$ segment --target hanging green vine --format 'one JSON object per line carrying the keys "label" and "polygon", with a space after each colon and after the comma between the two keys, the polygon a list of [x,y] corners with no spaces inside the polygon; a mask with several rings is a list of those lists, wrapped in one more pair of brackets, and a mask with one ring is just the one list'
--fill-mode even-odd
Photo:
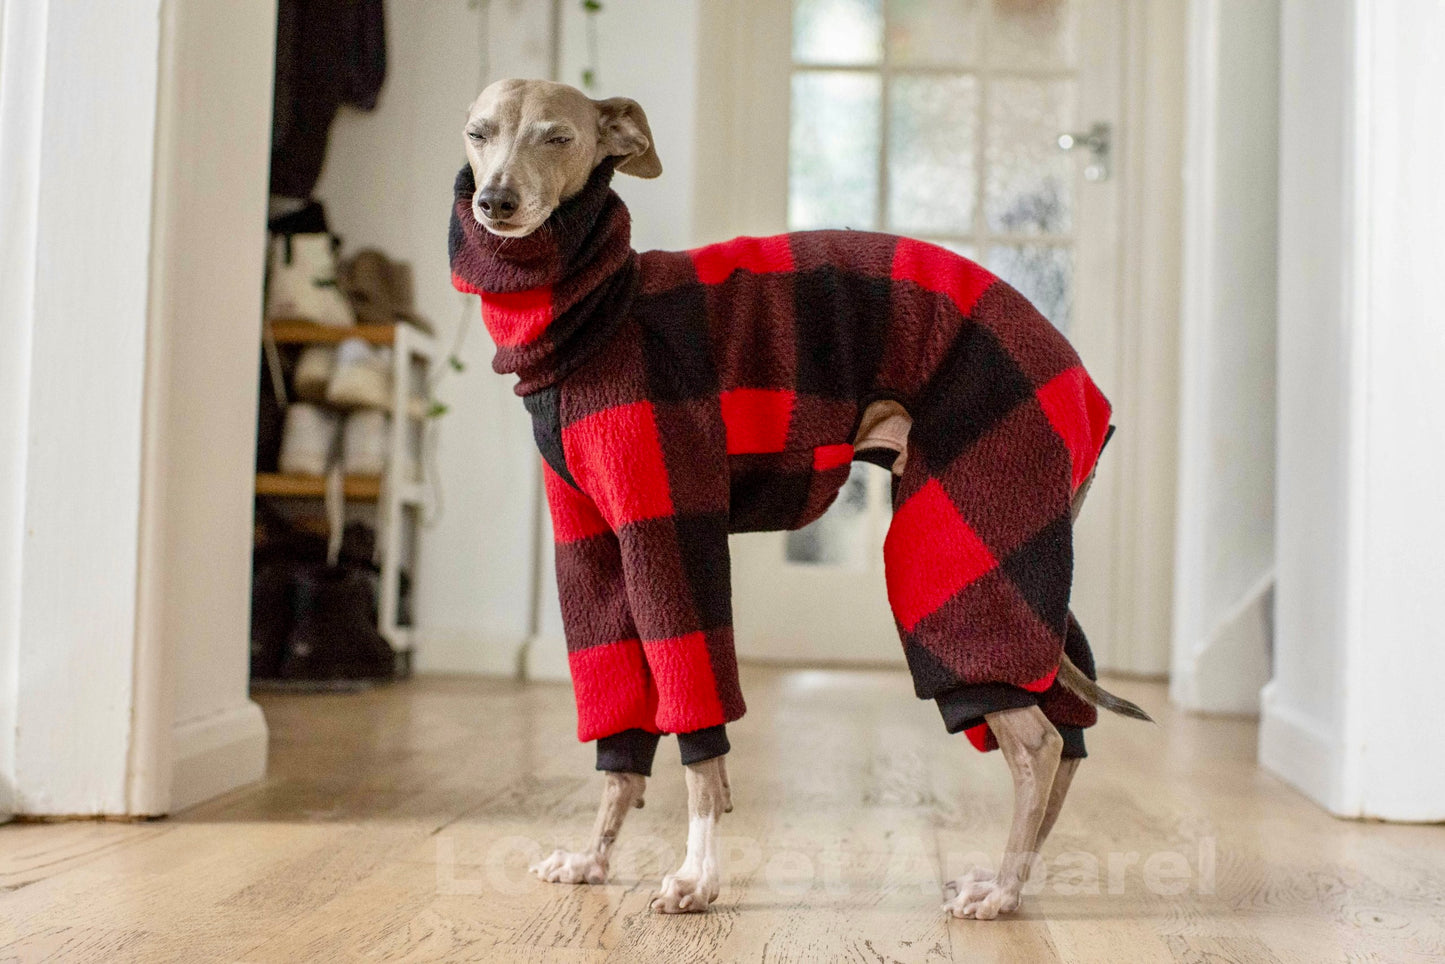
{"label": "hanging green vine", "polygon": [[581,81],[584,89],[591,90],[597,88],[598,72],[598,46],[596,16],[604,10],[601,0],[581,0],[581,7],[585,15],[585,26],[587,50],[587,62],[581,73]]}

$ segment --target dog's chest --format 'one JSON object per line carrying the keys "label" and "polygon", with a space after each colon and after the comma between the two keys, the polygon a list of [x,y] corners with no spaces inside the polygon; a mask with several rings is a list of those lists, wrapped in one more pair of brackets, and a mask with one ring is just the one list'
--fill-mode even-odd
{"label": "dog's chest", "polygon": [[784,446],[786,435],[777,423],[779,412],[746,393],[723,393],[707,399],[655,403],[645,400],[603,407],[572,421],[562,415],[576,406],[568,397],[568,383],[525,396],[538,449],[551,469],[568,484],[589,496],[613,528],[669,517],[706,517],[725,520],[729,532],[797,529],[822,515],[847,479],[854,452],[846,438],[825,444],[792,448]]}

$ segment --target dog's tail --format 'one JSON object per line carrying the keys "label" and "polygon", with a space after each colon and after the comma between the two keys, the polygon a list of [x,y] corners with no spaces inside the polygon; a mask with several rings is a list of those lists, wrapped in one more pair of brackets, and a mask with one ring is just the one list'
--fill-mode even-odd
{"label": "dog's tail", "polygon": [[1067,656],[1062,654],[1057,678],[1062,686],[1093,706],[1124,716],[1140,720],[1154,722],[1150,716],[1140,707],[1134,703],[1106,691],[1074,665]]}

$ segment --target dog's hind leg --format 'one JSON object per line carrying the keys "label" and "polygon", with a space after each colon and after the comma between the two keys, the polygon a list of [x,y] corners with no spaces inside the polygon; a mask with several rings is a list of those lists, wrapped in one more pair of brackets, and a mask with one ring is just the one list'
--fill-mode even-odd
{"label": "dog's hind leg", "polygon": [[610,853],[629,809],[642,807],[646,778],[640,774],[623,772],[606,772],[603,792],[590,843],[585,850],[577,852],[558,850],[530,867],[530,871],[544,881],[577,884],[601,884],[607,881]]}
{"label": "dog's hind leg", "polygon": [[689,824],[686,856],[678,870],[663,879],[660,893],[651,903],[652,910],[661,913],[703,912],[718,897],[721,881],[716,826],[720,815],[731,810],[730,788],[726,777],[725,756],[717,756],[685,767],[688,792]]}
{"label": "dog's hind leg", "polygon": [[1036,851],[1041,850],[1056,821],[1082,758],[1074,757],[1062,759],[1055,775],[1043,820],[1040,826],[1036,843]]}
{"label": "dog's hind leg", "polygon": [[1055,793],[1056,778],[1060,768],[1063,739],[1036,705],[987,714],[985,719],[995,735],[1013,778],[1015,800],[1014,814],[1003,858],[995,875],[966,875],[948,886],[957,893],[943,907],[955,916],[984,920],[1015,911],[1037,853],[1046,818],[1057,795],[1057,807],[1062,805],[1068,781]]}
{"label": "dog's hind leg", "polygon": [[[1056,821],[1082,758],[1061,758],[1050,793],[1043,820],[1040,826],[1034,852],[1040,852]],[[974,867],[945,885],[946,896],[951,900],[973,883],[995,879],[998,873],[991,867]]]}

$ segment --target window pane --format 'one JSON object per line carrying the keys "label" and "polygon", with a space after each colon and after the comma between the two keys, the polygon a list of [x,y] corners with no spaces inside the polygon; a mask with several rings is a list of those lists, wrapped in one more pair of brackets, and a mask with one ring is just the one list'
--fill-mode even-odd
{"label": "window pane", "polygon": [[979,9],[981,0],[890,0],[887,32],[890,58],[894,64],[909,66],[959,66],[975,62],[977,57]]}
{"label": "window pane", "polygon": [[974,76],[895,76],[890,88],[889,177],[888,200],[889,229],[902,232],[967,234],[973,230],[976,190],[975,149],[978,125],[978,85]]}
{"label": "window pane", "polygon": [[785,541],[785,560],[790,563],[842,566],[864,570],[868,563],[868,471],[881,471],[877,467],[862,463],[853,463],[849,476],[836,500],[822,517],[802,529],[788,532]]}
{"label": "window pane", "polygon": [[878,75],[836,71],[806,71],[793,74],[789,163],[789,227],[794,230],[827,227],[875,228],[877,224],[878,168],[881,85]]}
{"label": "window pane", "polygon": [[989,32],[989,52],[993,65],[1009,68],[1066,68],[1075,65],[1077,56],[1079,0],[992,0],[992,21]]}
{"label": "window pane", "polygon": [[1057,148],[1057,135],[1074,127],[1074,81],[1042,81],[1025,79],[995,80],[989,87],[988,124],[985,188],[985,209],[990,230],[1002,233],[1068,232],[1072,227],[1074,165],[1069,156]]}
{"label": "window pane", "polygon": [[793,0],[793,59],[798,64],[876,64],[881,58],[883,18],[881,8],[882,0]]}
{"label": "window pane", "polygon": [[1014,287],[1059,329],[1067,335],[1070,323],[1073,294],[1073,253],[1069,246],[1024,245],[1020,246],[994,246],[989,249],[987,268]]}

